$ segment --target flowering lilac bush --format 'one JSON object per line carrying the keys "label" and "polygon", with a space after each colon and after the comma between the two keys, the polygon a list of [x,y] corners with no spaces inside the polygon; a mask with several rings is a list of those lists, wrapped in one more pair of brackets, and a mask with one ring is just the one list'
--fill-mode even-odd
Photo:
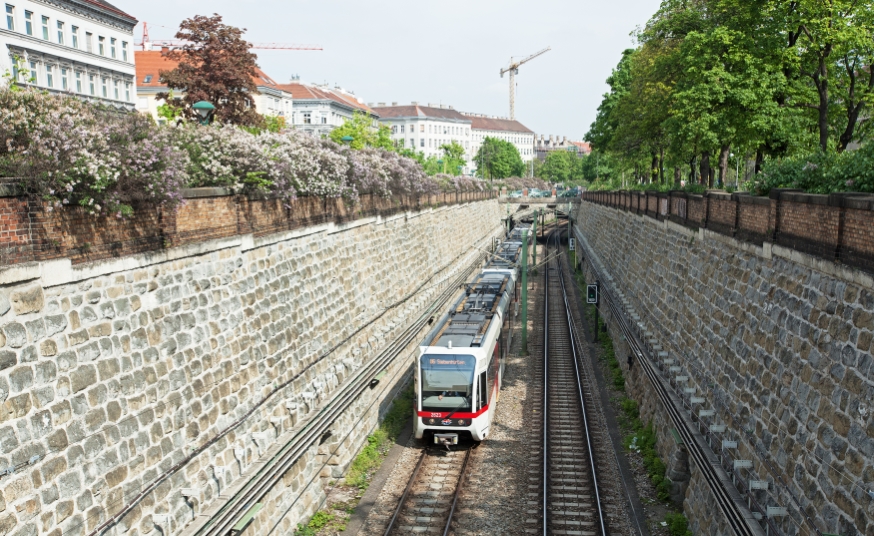
{"label": "flowering lilac bush", "polygon": [[360,194],[424,196],[442,191],[483,191],[484,182],[466,177],[427,176],[419,162],[390,151],[369,148],[358,151],[295,131],[251,133],[232,126],[158,126],[147,116],[109,111],[67,96],[52,96],[35,90],[0,90],[0,176],[17,177],[28,192],[49,200],[51,206],[79,204],[92,214],[129,215],[138,201],[174,207],[182,202],[183,187],[220,186],[237,192],[260,193],[291,200],[298,196],[334,197],[356,202]]}

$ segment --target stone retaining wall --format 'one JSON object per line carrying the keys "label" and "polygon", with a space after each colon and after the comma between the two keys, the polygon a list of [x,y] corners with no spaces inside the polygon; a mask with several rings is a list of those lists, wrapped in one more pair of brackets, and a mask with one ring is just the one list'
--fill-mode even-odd
{"label": "stone retaining wall", "polygon": [[[135,507],[104,534],[157,534],[152,513],[171,514],[163,534],[177,534],[272,451],[298,431],[303,421],[386,342],[403,329],[445,287],[448,276],[470,263],[502,228],[497,200],[491,200],[340,223],[329,223],[261,236],[243,234],[143,254],[76,264],[64,259],[0,267],[0,472],[0,535],[85,535],[128,505]],[[317,507],[323,495],[323,479],[339,477],[393,394],[393,386],[409,372],[414,345],[388,368],[386,378],[337,421],[329,439],[311,449],[263,499],[266,506],[252,525],[257,534],[275,525],[285,534]],[[147,495],[136,498],[149,484],[211,441],[208,447]],[[220,435],[285,382],[292,383],[271,397],[229,433]],[[332,353],[324,353],[360,327],[361,331]],[[409,300],[385,313],[385,308],[412,294]],[[182,497],[182,487],[194,490],[193,497]]]}
{"label": "stone retaining wall", "polygon": [[[775,244],[754,245],[702,228],[697,229],[584,201],[575,213],[576,226],[668,354],[682,368],[674,375],[686,375],[704,404],[695,404],[695,411],[714,409],[716,416],[701,418],[703,425],[726,424],[726,432],[712,436],[717,450],[731,467],[731,460],[751,460],[753,467],[734,471],[740,489],[761,507],[786,506],[792,518],[772,518],[771,534],[810,534],[814,524],[822,533],[874,535],[874,441],[874,279],[864,272]],[[684,497],[694,534],[724,534],[726,530],[695,468]],[[660,413],[650,385],[638,370],[627,376],[628,392],[642,403],[642,414],[655,419],[665,461],[676,447],[665,429],[671,425]],[[748,492],[749,481],[768,481],[770,490]],[[738,449],[720,448],[722,440],[738,441]]]}

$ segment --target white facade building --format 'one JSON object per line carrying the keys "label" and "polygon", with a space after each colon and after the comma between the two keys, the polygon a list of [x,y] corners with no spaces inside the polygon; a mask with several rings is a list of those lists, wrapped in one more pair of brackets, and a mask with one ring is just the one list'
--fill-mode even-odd
{"label": "white facade building", "polygon": [[523,162],[531,162],[535,157],[535,133],[517,121],[504,118],[462,112],[462,115],[471,121],[472,137],[472,154],[476,154],[486,137],[497,138],[511,143],[517,148]]}
{"label": "white facade building", "polygon": [[[469,162],[475,153],[472,146],[471,120],[460,113],[450,106],[430,104],[426,106],[414,102],[409,105],[398,105],[394,102],[390,107],[380,102],[372,109],[380,116],[380,122],[390,127],[392,139],[398,147],[413,149],[424,154],[426,158],[432,156],[441,156],[444,152],[439,148],[445,144],[456,142],[465,149],[464,159]],[[468,173],[471,166],[467,166],[462,172]]]}
{"label": "white facade building", "polygon": [[55,0],[51,2],[32,0],[5,0],[0,3],[3,7],[3,17],[0,23],[0,73],[10,72],[18,84],[35,86],[50,92],[67,92],[89,100],[120,108],[133,110],[136,92],[133,41],[133,30],[138,20],[103,0]]}
{"label": "white facade building", "polygon": [[[163,55],[164,50],[149,50],[148,43],[145,50],[135,52],[136,62],[136,70],[137,94],[136,107],[139,112],[152,115],[155,120],[159,122],[164,120],[158,116],[158,107],[163,104],[165,100],[156,98],[159,93],[167,93],[169,89],[160,78],[160,71],[169,71],[175,68],[177,64]],[[275,81],[265,73],[256,67],[256,73],[253,79],[259,93],[252,96],[252,103],[258,114],[285,117],[288,124],[292,109],[292,96],[287,91],[283,91]],[[174,93],[174,97],[183,97],[184,91]]]}
{"label": "white facade building", "polygon": [[309,133],[315,136],[326,136],[335,128],[342,125],[346,119],[352,119],[355,112],[364,113],[375,120],[378,115],[352,93],[341,88],[306,84],[293,81],[292,83],[277,85],[278,88],[290,94],[293,100],[293,109],[290,124],[296,129]]}

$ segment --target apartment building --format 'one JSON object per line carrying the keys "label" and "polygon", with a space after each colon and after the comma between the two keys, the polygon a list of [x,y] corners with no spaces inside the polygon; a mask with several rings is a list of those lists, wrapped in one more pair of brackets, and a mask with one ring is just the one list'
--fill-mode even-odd
{"label": "apartment building", "polygon": [[88,100],[123,109],[133,110],[136,93],[133,45],[133,30],[137,22],[135,18],[103,0],[54,0],[50,3],[30,0],[6,0],[0,2],[3,7],[3,18],[0,22],[0,72],[10,72],[17,84],[34,86],[53,93],[70,93]]}
{"label": "apartment building", "polygon": [[471,154],[476,154],[486,137],[497,138],[512,143],[517,149],[523,161],[529,163],[535,156],[535,136],[533,132],[518,121],[500,117],[461,112],[463,116],[471,121]]}
{"label": "apartment building", "polygon": [[395,102],[388,106],[384,103],[379,103],[372,109],[379,115],[381,123],[390,127],[392,139],[398,147],[410,148],[423,153],[426,157],[442,155],[441,145],[456,142],[465,149],[465,159],[469,161],[471,157],[471,121],[455,110],[452,106],[437,104],[420,105],[416,102],[406,105],[399,105]]}
{"label": "apartment building", "polygon": [[363,113],[373,118],[375,127],[378,116],[372,109],[359,99],[353,93],[338,86],[330,87],[326,85],[319,85],[302,83],[294,78],[291,83],[278,85],[280,89],[292,95],[293,103],[293,109],[290,123],[294,128],[311,134],[315,136],[326,136],[335,128],[342,125],[345,120],[352,118],[355,112]]}

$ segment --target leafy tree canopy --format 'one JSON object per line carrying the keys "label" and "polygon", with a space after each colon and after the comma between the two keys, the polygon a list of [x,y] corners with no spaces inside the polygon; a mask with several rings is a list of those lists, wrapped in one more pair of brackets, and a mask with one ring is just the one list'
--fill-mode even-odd
{"label": "leafy tree canopy", "polygon": [[523,175],[525,171],[525,165],[517,149],[512,143],[495,138],[486,137],[483,142],[473,160],[477,167],[477,175],[487,179],[500,179]]}
{"label": "leafy tree canopy", "polygon": [[[197,120],[197,114],[190,106],[199,101],[208,101],[216,107],[215,118],[221,122],[250,126],[260,126],[263,119],[254,109],[252,96],[258,93],[253,78],[256,73],[256,55],[250,52],[250,44],[241,37],[246,30],[223,24],[221,15],[215,14],[211,17],[197,15],[183,21],[175,37],[186,43],[180,48],[162,53],[169,59],[178,63],[177,67],[169,71],[160,71],[160,76],[170,89],[184,91],[184,96],[181,100],[183,115],[190,120]],[[158,93],[157,98],[167,100],[169,93]]]}
{"label": "leafy tree canopy", "polygon": [[390,150],[395,149],[390,137],[390,128],[384,125],[375,126],[375,120],[367,114],[359,111],[355,111],[351,120],[347,118],[342,125],[336,128],[329,134],[329,138],[336,143],[345,144],[343,137],[351,137],[352,141],[348,143],[352,148],[358,150],[368,147],[380,148]]}

